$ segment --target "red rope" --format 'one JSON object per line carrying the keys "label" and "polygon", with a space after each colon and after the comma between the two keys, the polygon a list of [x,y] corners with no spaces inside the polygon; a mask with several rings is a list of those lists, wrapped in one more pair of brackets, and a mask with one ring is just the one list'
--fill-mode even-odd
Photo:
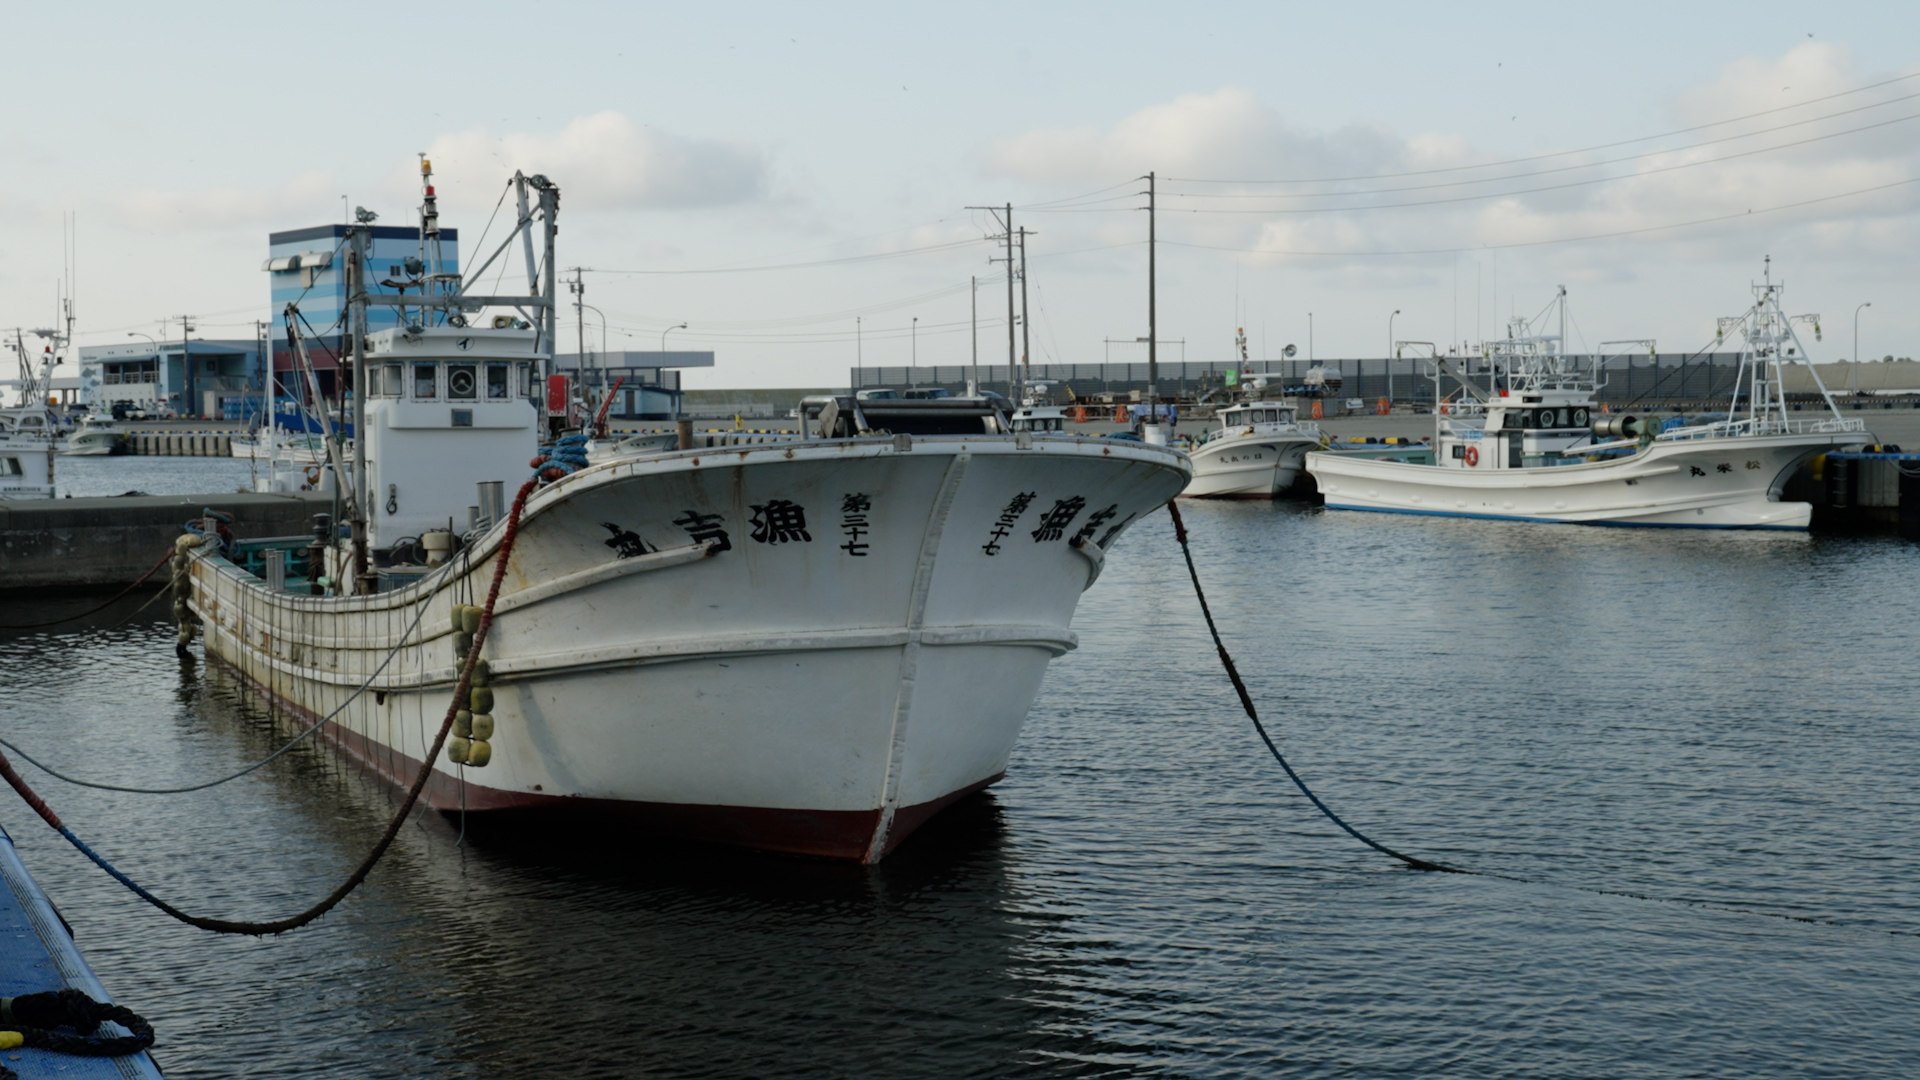
{"label": "red rope", "polygon": [[185,913],[145,891],[105,863],[70,832],[0,754],[0,775],[53,827],[148,902],[175,919],[204,930],[254,936],[283,933],[304,926],[329,911],[361,884],[392,844],[430,778],[436,760],[449,733],[456,714],[470,692],[472,672],[489,629],[526,500],[538,485],[538,480],[528,480],[514,498],[479,625],[463,663],[457,685],[442,724],[405,799],[377,844],[347,879],[322,900],[298,915],[274,921],[239,921],[196,916]]}

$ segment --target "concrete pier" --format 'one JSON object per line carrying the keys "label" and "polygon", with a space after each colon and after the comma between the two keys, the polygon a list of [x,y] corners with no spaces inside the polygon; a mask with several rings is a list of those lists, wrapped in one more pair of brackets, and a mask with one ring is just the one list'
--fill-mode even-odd
{"label": "concrete pier", "polygon": [[215,431],[180,432],[176,431],[151,430],[130,432],[126,435],[129,452],[135,455],[221,457],[231,456],[232,433]]}
{"label": "concrete pier", "polygon": [[312,515],[332,511],[332,497],[319,494],[273,494],[231,493],[215,495],[133,496],[40,500],[0,501],[0,594],[118,589],[135,582],[168,552],[189,519],[200,517],[208,506],[235,515],[231,528],[239,539],[307,534]]}

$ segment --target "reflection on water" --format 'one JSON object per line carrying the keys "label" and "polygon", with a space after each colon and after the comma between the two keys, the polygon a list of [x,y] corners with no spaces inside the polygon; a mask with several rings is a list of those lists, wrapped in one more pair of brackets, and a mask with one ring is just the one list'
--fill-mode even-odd
{"label": "reflection on water", "polygon": [[[363,888],[314,926],[274,940],[216,938],[169,922],[106,879],[15,804],[0,815],[115,994],[156,1021],[169,1076],[1356,1075],[1898,1075],[1920,1046],[1911,1018],[1920,1001],[1920,839],[1906,608],[1920,560],[1912,544],[1876,539],[1606,530],[1320,512],[1295,504],[1183,507],[1212,605],[1267,722],[1298,769],[1354,825],[1403,850],[1527,880],[1418,874],[1384,861],[1333,830],[1289,785],[1253,736],[1214,658],[1163,514],[1147,519],[1118,545],[1075,623],[1083,646],[1055,664],[1004,784],[947,812],[877,869],[670,847],[645,834],[462,836],[459,821],[418,812]],[[270,919],[300,911],[340,882],[379,837],[400,797],[319,744],[206,793],[147,797],[77,788],[25,770],[76,831],[167,900],[199,914]],[[0,732],[55,767],[115,784],[198,783],[259,761],[294,729],[216,665],[180,663],[158,608],[121,627],[133,600],[72,626],[0,634]],[[8,604],[6,623],[70,615],[98,599]]]}

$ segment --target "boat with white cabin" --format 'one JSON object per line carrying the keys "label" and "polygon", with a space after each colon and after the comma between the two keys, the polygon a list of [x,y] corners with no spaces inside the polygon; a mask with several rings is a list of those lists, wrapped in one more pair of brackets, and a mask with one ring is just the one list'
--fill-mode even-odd
{"label": "boat with white cabin", "polygon": [[[1049,662],[1077,645],[1070,618],[1120,533],[1173,497],[1188,480],[1187,459],[1171,450],[1110,440],[1011,431],[1005,408],[984,399],[867,402],[845,395],[810,401],[799,433],[691,432],[589,463],[579,434],[541,450],[545,373],[553,350],[556,186],[542,176],[513,176],[526,242],[528,296],[475,296],[437,266],[431,166],[424,162],[423,253],[429,287],[396,297],[364,288],[369,226],[348,226],[346,262],[355,312],[378,302],[402,307],[402,326],[369,334],[356,316],[349,353],[359,387],[354,460],[341,472],[346,522],[318,518],[310,538],[222,544],[216,527],[183,541],[190,609],[207,651],[380,774],[403,787],[421,777],[429,804],[481,827],[486,819],[616,825],[651,840],[674,838],[874,862],[944,806],[1001,778]],[[487,307],[517,313],[499,321],[477,316]],[[472,688],[453,699],[468,663]],[[485,263],[466,279],[491,280]]]}
{"label": "boat with white cabin", "polygon": [[67,432],[58,452],[68,456],[109,456],[127,453],[127,435],[125,429],[110,417],[91,414],[82,417],[76,426]]}
{"label": "boat with white cabin", "polygon": [[[1764,282],[1752,286],[1756,300],[1742,315],[1720,319],[1720,335],[1737,334],[1744,342],[1735,394],[1724,418],[1668,425],[1624,414],[1603,414],[1598,401],[1600,358],[1581,362],[1565,353],[1565,289],[1559,289],[1560,334],[1540,334],[1519,318],[1505,341],[1489,343],[1477,361],[1437,357],[1433,364],[1437,399],[1434,465],[1367,460],[1337,453],[1311,453],[1306,461],[1329,508],[1564,523],[1667,527],[1806,529],[1811,519],[1810,505],[1779,500],[1785,484],[1802,465],[1819,453],[1872,441],[1863,421],[1843,417],[1810,362],[1794,323],[1818,324],[1816,316],[1787,316],[1780,305],[1781,286],[1771,281],[1770,260]],[[1786,399],[1782,368],[1791,363],[1806,365],[1824,408],[1812,416],[1799,415]]]}

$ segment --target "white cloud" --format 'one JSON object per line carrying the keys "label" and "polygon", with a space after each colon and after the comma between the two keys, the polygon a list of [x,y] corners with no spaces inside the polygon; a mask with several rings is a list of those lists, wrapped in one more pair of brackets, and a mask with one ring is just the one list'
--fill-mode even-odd
{"label": "white cloud", "polygon": [[[638,125],[618,111],[605,111],[574,119],[556,133],[498,133],[480,130],[444,135],[434,140],[428,152],[447,200],[457,205],[492,205],[499,187],[515,169],[550,176],[561,188],[564,200],[598,210],[708,207],[753,202],[767,196],[768,166],[759,152],[715,141],[690,138]],[[406,181],[411,191],[418,180],[409,168]]]}

